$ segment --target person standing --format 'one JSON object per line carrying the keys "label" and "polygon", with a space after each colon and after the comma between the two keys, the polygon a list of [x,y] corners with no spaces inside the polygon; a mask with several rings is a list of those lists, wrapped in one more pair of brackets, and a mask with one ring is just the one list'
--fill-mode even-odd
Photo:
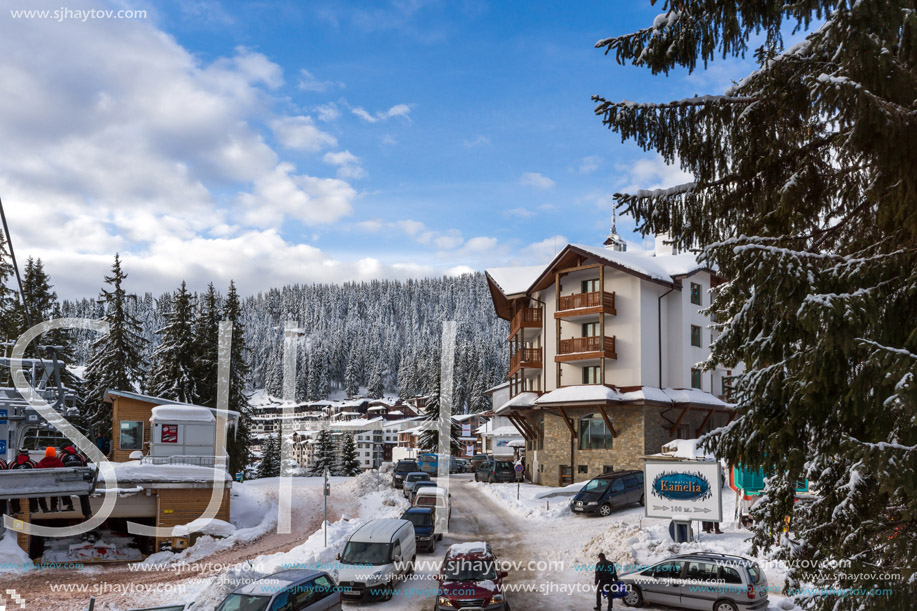
{"label": "person standing", "polygon": [[[8,465],[9,470],[14,470],[35,469],[37,466],[35,462],[31,460],[28,451],[24,448],[20,448],[15,460]],[[16,498],[11,500],[10,505],[11,511],[13,515],[21,513],[21,508],[20,499]],[[29,511],[35,514],[38,510],[38,501],[34,498],[29,498]]]}
{"label": "person standing", "polygon": [[609,561],[604,553],[598,553],[599,559],[595,568],[596,606],[593,608],[597,611],[601,610],[601,604],[603,592],[605,593],[608,599],[608,609],[611,610],[613,605],[613,593],[611,587],[618,579],[615,566],[613,562]]}
{"label": "person standing", "polygon": [[[45,453],[45,457],[37,463],[37,468],[41,469],[50,468],[64,468],[63,462],[58,458],[54,447],[47,447]],[[50,497],[50,512],[58,512],[59,497]],[[50,513],[45,502],[45,498],[42,497],[37,501],[43,513]]]}
{"label": "person standing", "polygon": [[[69,445],[62,448],[60,459],[65,467],[85,467],[87,463],[84,457],[72,446]],[[88,519],[91,514],[88,495],[80,495],[79,498],[80,505],[83,516]],[[63,504],[62,511],[73,511],[73,505],[71,496],[61,497]]]}

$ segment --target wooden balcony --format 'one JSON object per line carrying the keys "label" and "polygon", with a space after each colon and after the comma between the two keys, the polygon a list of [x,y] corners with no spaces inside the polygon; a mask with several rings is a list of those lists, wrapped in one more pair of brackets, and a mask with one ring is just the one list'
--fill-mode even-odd
{"label": "wooden balcony", "polygon": [[510,362],[510,368],[509,375],[512,375],[522,368],[531,368],[538,369],[542,368],[543,358],[543,352],[542,348],[521,348],[511,355]]}
{"label": "wooden balcony", "polygon": [[615,337],[608,337],[593,336],[589,337],[581,337],[561,340],[555,362],[561,362],[601,358],[617,358],[615,350]]}
{"label": "wooden balcony", "polygon": [[525,307],[516,312],[511,321],[509,337],[515,335],[521,329],[527,328],[542,329],[543,319],[543,308],[539,307],[535,308]]}
{"label": "wooden balcony", "polygon": [[596,314],[616,314],[615,305],[615,292],[597,292],[579,293],[560,296],[558,311],[554,314],[554,318],[564,318]]}

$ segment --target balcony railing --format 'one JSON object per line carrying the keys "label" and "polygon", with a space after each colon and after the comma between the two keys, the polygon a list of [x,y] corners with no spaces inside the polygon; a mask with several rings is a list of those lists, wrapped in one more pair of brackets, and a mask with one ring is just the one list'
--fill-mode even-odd
{"label": "balcony railing", "polygon": [[[561,355],[567,355],[583,353],[605,352],[607,357],[615,354],[615,337],[588,336],[561,340],[558,352]],[[612,356],[611,358],[616,358],[616,356]]]}
{"label": "balcony railing", "polygon": [[542,327],[543,315],[543,308],[534,308],[526,307],[519,310],[513,317],[511,321],[510,332],[510,336],[514,335],[518,331],[523,328],[535,328],[539,329]]}
{"label": "balcony railing", "polygon": [[578,293],[560,296],[559,307],[559,312],[587,308],[601,308],[607,313],[615,313],[615,292],[597,292]]}
{"label": "balcony railing", "polygon": [[510,370],[513,371],[522,366],[540,368],[542,364],[542,348],[521,348],[511,355]]}

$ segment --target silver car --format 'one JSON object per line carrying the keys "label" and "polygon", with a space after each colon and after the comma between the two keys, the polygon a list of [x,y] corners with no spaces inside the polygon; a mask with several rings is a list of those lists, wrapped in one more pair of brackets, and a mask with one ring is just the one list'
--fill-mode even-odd
{"label": "silver car", "polygon": [[282,571],[258,580],[237,589],[220,604],[216,611],[338,611],[342,609],[342,596],[341,591],[329,574],[323,571],[300,569]]}
{"label": "silver car", "polygon": [[625,605],[637,607],[647,603],[710,611],[755,611],[768,609],[768,589],[766,577],[755,561],[744,557],[713,552],[699,552],[672,557],[642,570],[621,575],[619,580],[627,590],[624,599]]}

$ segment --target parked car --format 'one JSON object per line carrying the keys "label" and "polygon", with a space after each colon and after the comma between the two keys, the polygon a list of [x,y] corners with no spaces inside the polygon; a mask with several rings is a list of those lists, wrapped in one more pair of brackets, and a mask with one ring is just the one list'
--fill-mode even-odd
{"label": "parked car", "polygon": [[618,580],[628,588],[623,601],[629,606],[640,606],[645,603],[666,605],[687,609],[697,609],[719,611],[756,611],[768,608],[768,585],[764,573],[755,561],[741,556],[709,552],[699,552],[672,557],[641,571],[621,575]]}
{"label": "parked car", "polygon": [[492,455],[484,454],[477,454],[472,456],[469,460],[471,470],[476,470],[480,463],[493,459]]}
{"label": "parked car", "polygon": [[341,565],[332,572],[346,600],[373,599],[390,600],[393,594],[395,583],[412,575],[416,553],[415,531],[410,520],[389,518],[373,520],[356,530],[349,538],[342,553],[336,555]]}
{"label": "parked car", "polygon": [[506,460],[491,460],[480,463],[475,471],[475,481],[483,481],[492,483],[497,482],[511,482],[516,481],[516,476],[513,462]]}
{"label": "parked car", "polygon": [[394,488],[402,488],[404,480],[407,474],[421,471],[416,460],[399,460],[395,466],[393,472],[392,481]]}
{"label": "parked car", "polygon": [[465,473],[469,472],[470,468],[470,464],[468,460],[463,458],[455,458],[454,461],[456,465],[456,473]]}
{"label": "parked car", "polygon": [[632,471],[618,471],[600,475],[587,482],[571,501],[571,510],[580,513],[597,513],[603,517],[611,514],[614,509],[633,503],[644,504],[644,475],[642,471],[630,470]]}
{"label": "parked car", "polygon": [[435,527],[437,532],[441,533],[447,531],[451,520],[451,495],[445,489],[438,487],[423,487],[415,494],[414,507],[433,507],[436,512],[436,522]]}
{"label": "parked car", "polygon": [[507,576],[506,571],[497,571],[497,562],[490,545],[484,542],[470,542],[452,545],[447,551],[439,573],[436,577],[440,584],[434,611],[450,611],[456,608],[470,608],[491,611],[510,611],[504,596],[502,585]]}
{"label": "parked car", "polygon": [[413,506],[417,491],[423,488],[428,487],[436,487],[436,482],[432,481],[419,481],[414,483],[410,490],[410,495],[408,499],[411,505]]}
{"label": "parked car", "polygon": [[294,569],[279,572],[250,583],[235,590],[217,607],[217,611],[264,611],[278,609],[293,609],[307,611],[342,610],[342,595],[331,576],[324,571],[301,569]]}
{"label": "parked car", "polygon": [[431,481],[431,476],[427,473],[418,471],[409,473],[406,475],[402,483],[403,493],[406,498],[411,498],[412,494],[411,492],[415,483],[422,481]]}
{"label": "parked car", "polygon": [[436,546],[436,542],[442,535],[436,535],[434,525],[435,509],[431,507],[410,507],[400,518],[409,521],[414,525],[415,539],[418,548],[422,547],[428,552],[433,552]]}

